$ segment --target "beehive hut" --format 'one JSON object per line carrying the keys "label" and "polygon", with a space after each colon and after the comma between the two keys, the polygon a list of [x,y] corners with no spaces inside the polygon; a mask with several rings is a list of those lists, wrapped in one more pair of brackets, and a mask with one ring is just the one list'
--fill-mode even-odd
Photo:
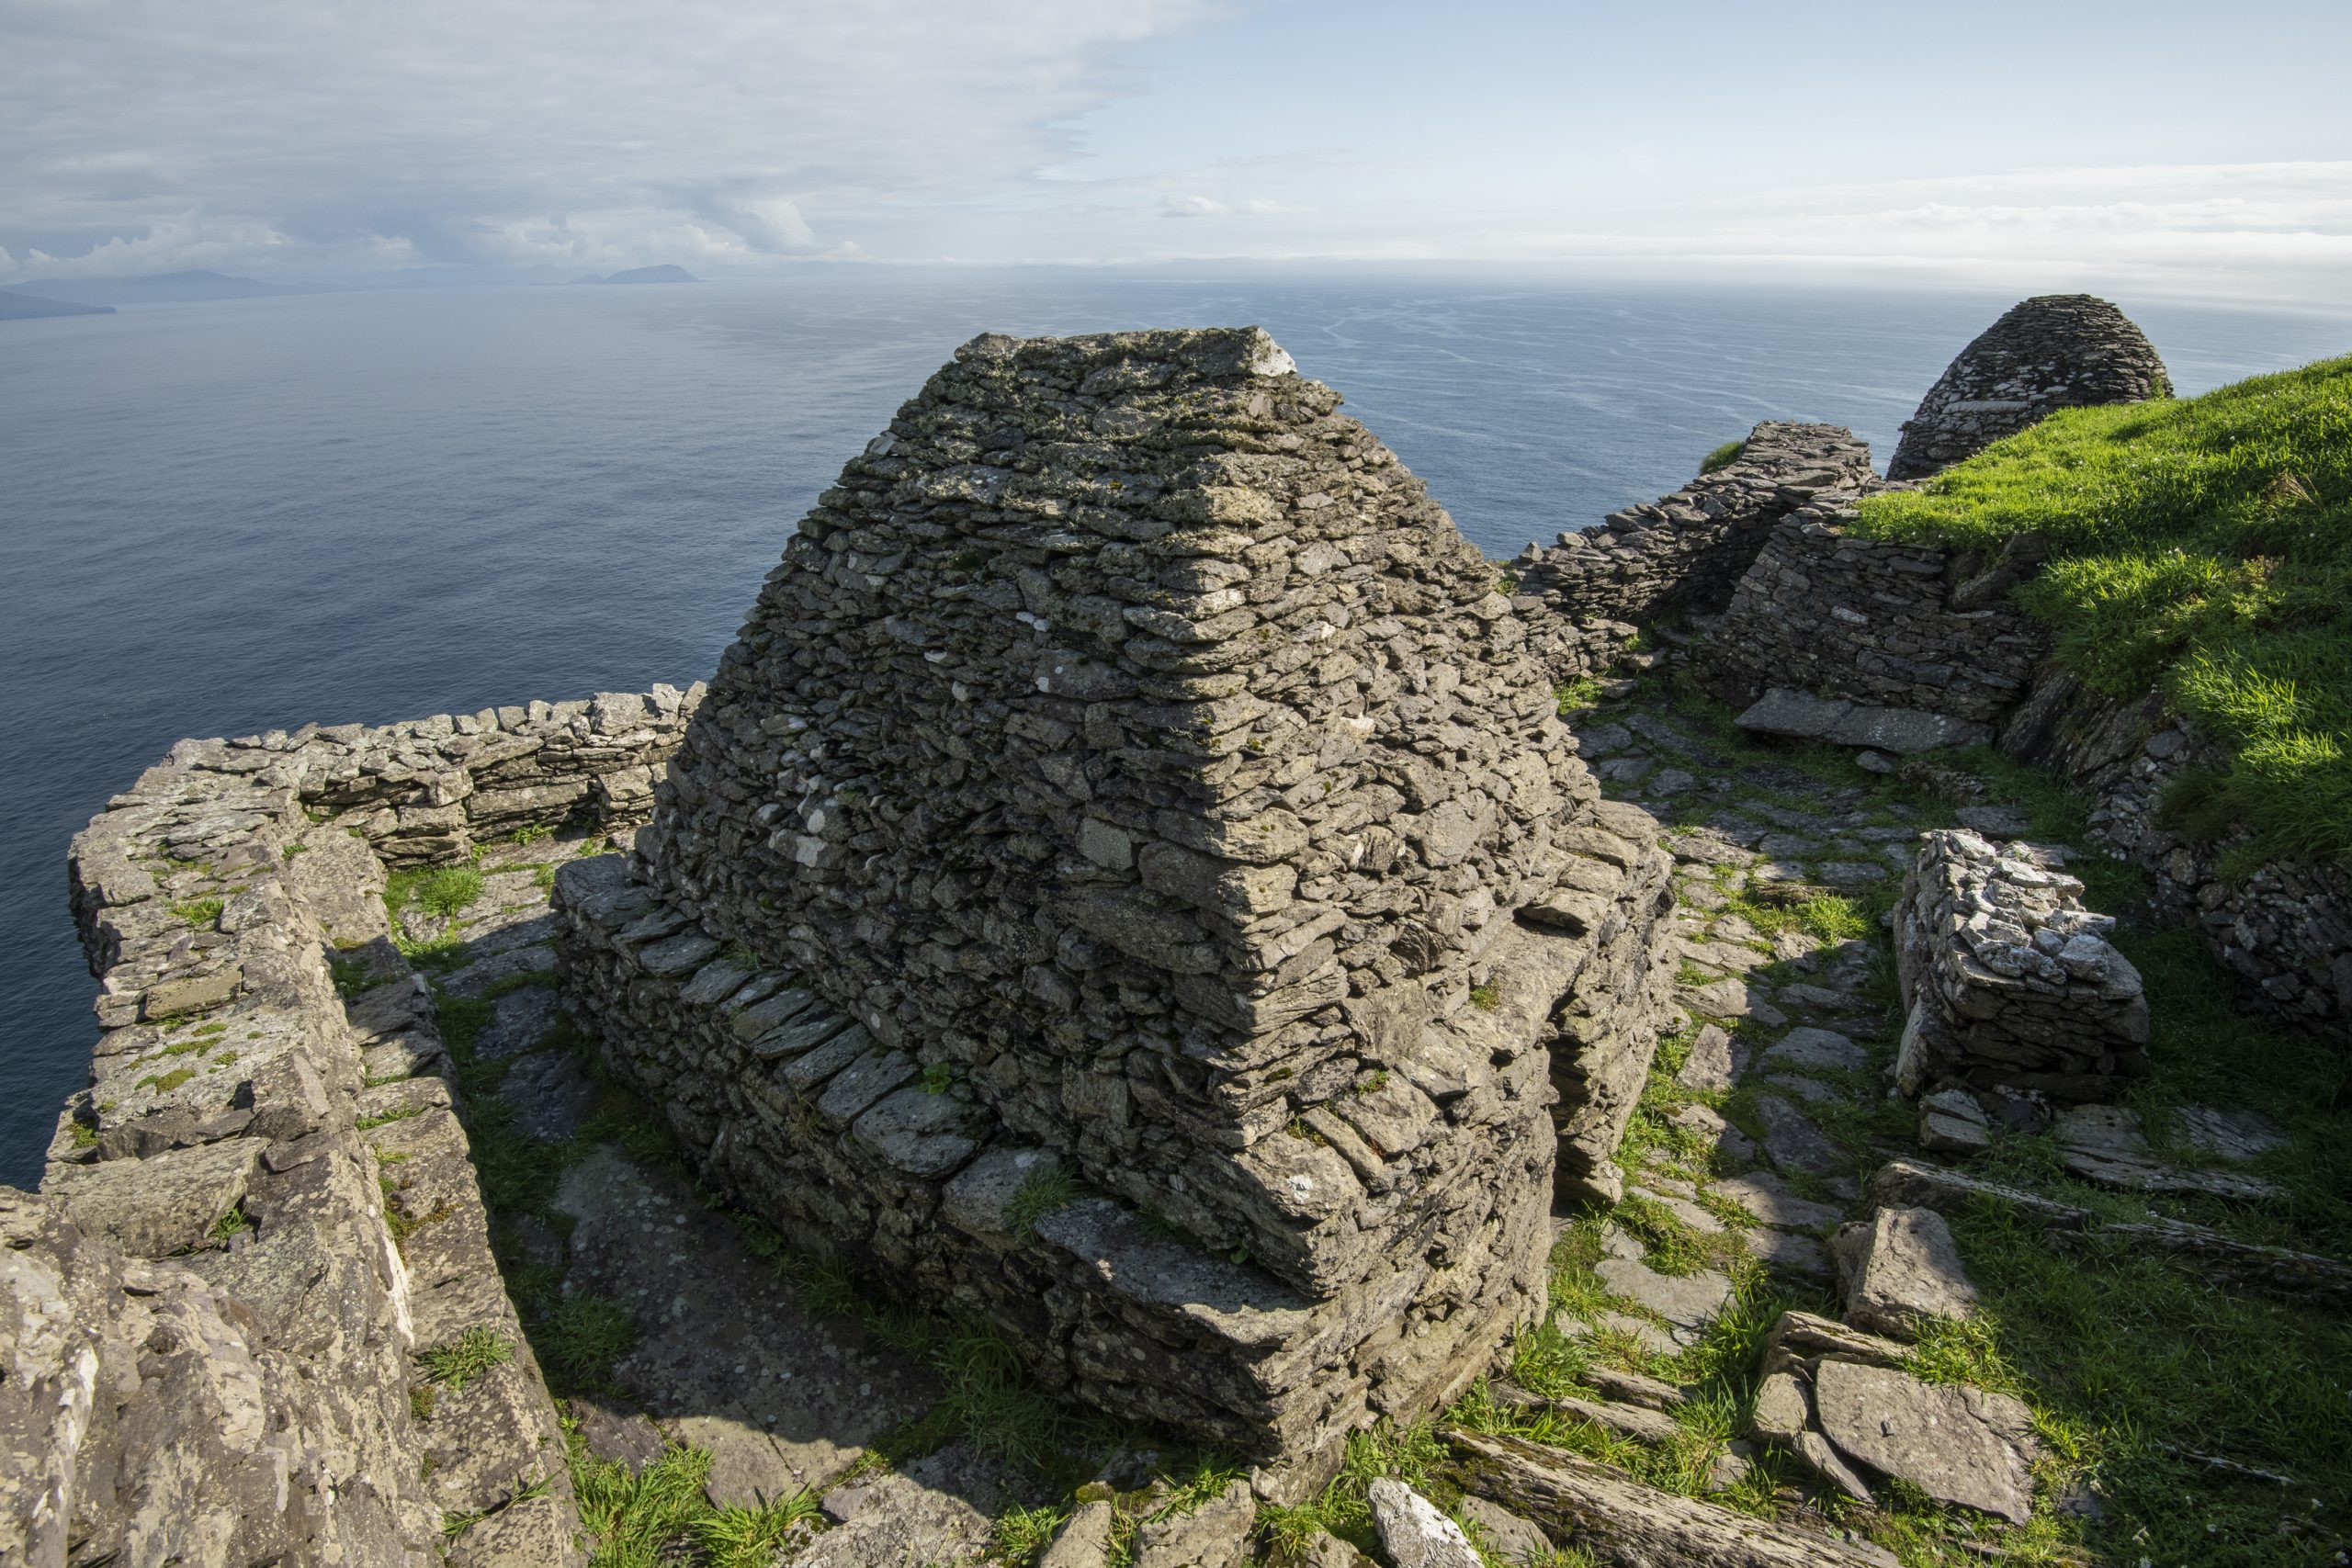
{"label": "beehive hut", "polygon": [[1328,1474],[1345,1432],[1377,1413],[1418,1411],[1460,1389],[1544,1303],[1559,1078],[1571,1173],[1593,1173],[1624,1126],[1660,1012],[1667,860],[1639,812],[1601,806],[1496,574],[1406,468],[1261,331],[1246,329],[970,342],[846,468],[793,536],[694,719],[632,862],[582,863],[564,874],[566,983],[621,1071],[660,1100],[710,1179],[811,1247],[845,1257],[886,1288],[995,1324],[1053,1386],[1255,1454],[1277,1495]]}
{"label": "beehive hut", "polygon": [[2007,436],[2023,431],[2058,409],[2140,401],[2173,395],[2164,364],[2142,331],[2112,303],[2086,294],[2031,297],[2010,309],[1962,350],[1926,395],[1911,420],[1905,423],[1886,477],[1896,480],[1924,479]]}

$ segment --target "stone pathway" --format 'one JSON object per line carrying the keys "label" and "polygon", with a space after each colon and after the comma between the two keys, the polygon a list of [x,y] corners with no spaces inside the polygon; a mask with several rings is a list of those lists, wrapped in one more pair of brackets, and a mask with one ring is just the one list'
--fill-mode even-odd
{"label": "stone pathway", "polygon": [[[1716,744],[1674,715],[1620,704],[1587,711],[1578,726],[1582,750],[1612,797],[1636,802],[1660,818],[1678,865],[1680,1032],[1663,1049],[1629,1145],[1626,1200],[1601,1226],[1593,1270],[1611,1299],[1580,1314],[1563,1311],[1555,1326],[1589,1345],[1593,1359],[1581,1378],[1600,1397],[1553,1402],[1558,1412],[1645,1442],[1691,1445],[1691,1435],[1668,1413],[1690,1396],[1672,1381],[1724,1312],[1743,1308],[1739,1280],[1756,1265],[1789,1300],[1828,1307],[1837,1281],[1829,1244],[1858,1203],[1863,1181],[1915,1113],[1887,1111],[1883,1069],[1894,1046],[1887,1026],[1894,978],[1882,944],[1856,924],[1863,899],[1899,882],[1925,821],[1915,813],[1871,802],[1863,787],[1829,785],[1791,766]],[[1749,1483],[1759,1450],[1745,1438],[1713,1443],[1697,1458],[1711,1491]],[[1823,1463],[1815,1483],[1838,1484]]]}

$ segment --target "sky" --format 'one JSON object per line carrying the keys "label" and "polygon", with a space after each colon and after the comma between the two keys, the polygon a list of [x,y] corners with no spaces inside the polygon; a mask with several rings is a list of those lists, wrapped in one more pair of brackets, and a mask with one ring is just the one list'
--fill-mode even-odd
{"label": "sky", "polygon": [[670,262],[711,277],[779,272],[813,264],[1340,265],[1466,267],[1571,278],[2071,289],[2352,309],[2352,5],[1983,0],[1967,6],[1332,0],[0,0],[0,282],[209,269],[288,282],[569,276]]}

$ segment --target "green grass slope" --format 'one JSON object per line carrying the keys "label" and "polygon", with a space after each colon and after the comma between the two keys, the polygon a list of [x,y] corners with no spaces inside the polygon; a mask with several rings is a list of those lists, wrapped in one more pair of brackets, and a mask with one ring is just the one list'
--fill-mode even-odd
{"label": "green grass slope", "polygon": [[2239,864],[2277,856],[2352,862],[2352,356],[2237,383],[2191,400],[2062,412],[1932,479],[1923,490],[1865,499],[1856,528],[1860,534],[1995,550],[2011,534],[2038,530],[2051,546],[2052,564],[2016,592],[2022,609],[2055,627],[2058,659],[2098,692],[2128,700],[2155,686],[2232,754],[2225,772],[2183,781],[2169,805],[2182,828],[2212,835],[2243,821],[2255,838],[2232,858]]}

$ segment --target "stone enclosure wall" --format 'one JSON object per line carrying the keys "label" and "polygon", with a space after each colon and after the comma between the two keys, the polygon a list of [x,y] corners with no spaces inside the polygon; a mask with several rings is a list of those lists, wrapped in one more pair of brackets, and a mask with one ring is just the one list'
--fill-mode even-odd
{"label": "stone enclosure wall", "polygon": [[[1182,1426],[1245,1443],[1293,1491],[1320,1477],[1365,1411],[1422,1408],[1477,1373],[1504,1327],[1540,1310],[1556,1148],[1551,1048],[1623,1051],[1645,1066],[1667,977],[1652,932],[1668,899],[1655,824],[1600,823],[1587,775],[1493,570],[1399,464],[1260,332],[1236,331],[970,343],[819,500],[714,678],[638,841],[634,888],[567,882],[567,985],[598,1020],[614,1059],[663,1101],[711,1177],[759,1210],[910,1292],[960,1287],[1017,1336],[1048,1378],[1114,1409],[1157,1402]],[[1140,1226],[1178,1247],[1185,1278],[1227,1274],[1218,1297],[1278,1311],[1242,1348],[1147,1300],[1159,1286],[1097,1253]],[[1102,1200],[1084,1236],[1046,1223],[1007,1245],[965,1200],[1050,1162]],[[1572,1171],[1632,1109],[1611,1073],[1569,1073]],[[1174,1336],[1233,1376],[1153,1394]]]}
{"label": "stone enclosure wall", "polygon": [[[71,863],[74,908],[100,993],[92,1084],[61,1117],[40,1198],[0,1190],[12,1365],[0,1394],[0,1557],[32,1562],[306,1562],[513,1564],[579,1562],[578,1524],[554,1411],[492,1259],[480,1195],[443,1080],[409,1073],[440,1059],[426,1005],[401,985],[373,993],[371,1023],[346,1009],[329,967],[338,947],[384,950],[383,865],[356,832],[311,822],[300,802],[318,741],[184,742],[76,837]],[[460,1386],[434,1387],[419,1356],[469,1337],[503,1353]],[[386,1215],[392,1163],[432,1201],[431,1221],[401,1237]]]}
{"label": "stone enclosure wall", "polygon": [[2050,642],[2046,630],[2007,605],[2007,590],[2039,564],[2030,543],[1992,561],[1932,547],[1863,539],[1849,533],[1851,507],[1833,502],[1802,508],[1776,526],[1694,658],[1708,686],[1724,700],[1748,704],[1776,687],[1943,716],[1957,723],[1938,728],[1939,745],[1990,740],[1995,721],[2021,697]]}
{"label": "stone enclosure wall", "polygon": [[2270,863],[2241,875],[2222,876],[2218,863],[2231,842],[2192,843],[2158,821],[2158,806],[2169,784],[2192,766],[2219,770],[2226,758],[2153,694],[2129,705],[2106,698],[2055,667],[2044,669],[2003,729],[1999,744],[2009,755],[2054,770],[2093,797],[2092,831],[2150,874],[2158,904],[2194,920],[2223,964],[2246,980],[2252,995],[2284,1020],[2343,1034],[2352,1030],[2352,877],[2339,865]]}
{"label": "stone enclosure wall", "polygon": [[1536,651],[1558,681],[1566,682],[1607,669],[1643,622],[1670,613],[1712,614],[1722,610],[1778,522],[1796,508],[1837,493],[1860,493],[1875,483],[1867,446],[1841,426],[1767,421],[1754,427],[1736,459],[1669,495],[1612,513],[1595,530],[1561,533],[1552,549],[1531,543],[1511,565],[1519,579],[1514,604],[1527,614]]}
{"label": "stone enclosure wall", "polygon": [[227,741],[183,742],[175,761],[193,747],[214,748],[206,765],[226,771],[283,771],[306,811],[361,834],[387,864],[396,867],[461,861],[481,842],[526,828],[578,819],[614,829],[640,823],[651,808],[655,773],[675,749],[703,690],[699,682],[684,692],[659,683],[648,694],[599,693],[589,698],[494,707],[462,716],[443,715],[380,727],[312,725]]}

